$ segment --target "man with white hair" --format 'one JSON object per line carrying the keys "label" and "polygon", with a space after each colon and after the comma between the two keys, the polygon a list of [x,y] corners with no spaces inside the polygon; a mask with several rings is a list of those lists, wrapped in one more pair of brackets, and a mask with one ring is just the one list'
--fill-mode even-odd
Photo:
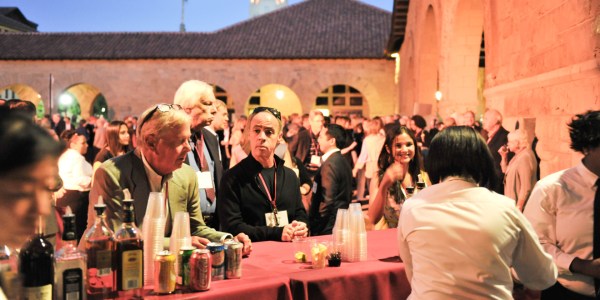
{"label": "man with white hair", "polygon": [[[109,226],[114,230],[121,226],[123,213],[121,204],[124,197],[123,189],[128,189],[134,201],[135,217],[135,223],[141,228],[147,205],[147,200],[150,192],[165,192],[167,217],[165,232],[165,237],[170,237],[172,228],[172,221],[176,213],[181,211],[189,213],[192,238],[192,245],[198,248],[203,248],[211,241],[222,241],[233,236],[228,233],[218,231],[205,225],[202,216],[199,203],[198,184],[194,171],[191,167],[183,164],[190,149],[188,141],[190,137],[190,118],[178,104],[159,104],[147,109],[142,115],[137,127],[138,146],[136,150],[103,163],[96,172],[92,189],[90,193],[90,202],[88,212],[88,220],[95,220],[94,206],[101,195],[108,207],[105,212]],[[251,250],[250,240],[247,235],[240,233],[235,238],[244,243],[244,253],[248,254]],[[93,222],[87,225],[92,227]]]}
{"label": "man with white hair", "polygon": [[176,92],[174,98],[174,103],[180,105],[192,119],[191,128],[192,135],[190,140],[191,148],[186,161],[196,172],[200,190],[201,208],[203,217],[206,224],[212,227],[218,228],[219,224],[215,213],[218,188],[223,171],[222,156],[216,131],[224,127],[224,122],[228,122],[226,105],[215,98],[212,86],[199,80],[190,80],[183,83]]}
{"label": "man with white hair", "polygon": [[[509,132],[502,126],[502,116],[499,111],[492,109],[488,109],[484,115],[483,122],[483,128],[487,133],[487,140],[486,142],[493,157],[495,164],[497,175],[497,181],[494,186],[493,190],[499,194],[504,194],[503,174],[500,165],[501,157],[498,151],[501,147],[506,145],[508,141],[507,137]],[[507,162],[512,158],[512,156],[508,156]]]}

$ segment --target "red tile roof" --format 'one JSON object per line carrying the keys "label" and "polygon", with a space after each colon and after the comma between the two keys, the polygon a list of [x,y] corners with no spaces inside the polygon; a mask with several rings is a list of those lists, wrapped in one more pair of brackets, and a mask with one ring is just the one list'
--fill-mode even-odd
{"label": "red tile roof", "polygon": [[0,34],[0,44],[4,46],[0,54],[0,60],[73,59],[145,59],[190,58],[233,59],[235,58],[276,59],[321,58],[384,58],[384,52],[390,33],[392,16],[390,12],[353,0],[308,0],[234,25],[212,33],[13,33]]}

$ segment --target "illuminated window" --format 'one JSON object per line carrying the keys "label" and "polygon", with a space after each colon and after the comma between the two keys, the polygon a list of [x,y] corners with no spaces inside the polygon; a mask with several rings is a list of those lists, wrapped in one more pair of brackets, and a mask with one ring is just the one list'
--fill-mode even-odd
{"label": "illuminated window", "polygon": [[345,115],[350,114],[360,114],[358,115],[369,114],[366,112],[367,106],[365,104],[364,98],[361,92],[351,86],[338,84],[339,85],[333,85],[323,90],[316,99],[315,104],[315,109],[328,109],[331,113],[331,115],[336,115],[341,114]]}

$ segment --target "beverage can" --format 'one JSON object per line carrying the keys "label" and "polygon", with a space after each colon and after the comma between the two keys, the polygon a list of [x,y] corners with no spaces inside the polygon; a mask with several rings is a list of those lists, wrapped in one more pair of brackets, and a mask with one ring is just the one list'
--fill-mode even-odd
{"label": "beverage can", "polygon": [[178,284],[184,287],[190,287],[190,259],[195,249],[197,248],[193,247],[182,247],[179,252],[178,263],[179,264],[178,268],[179,272],[178,279]]}
{"label": "beverage can", "polygon": [[176,282],[175,261],[175,255],[170,253],[171,252],[166,250],[160,252],[155,256],[154,263],[154,292],[158,294],[169,294],[175,291]]}
{"label": "beverage can", "polygon": [[241,268],[242,260],[242,254],[243,244],[232,240],[225,242],[225,277],[228,279],[236,279],[241,278],[242,272],[242,266]]}
{"label": "beverage can", "polygon": [[207,244],[207,249],[210,251],[212,260],[212,277],[211,275],[213,281],[220,280],[224,280],[225,263],[225,259],[224,246],[222,243],[212,242]]}
{"label": "beverage can", "polygon": [[199,250],[194,250],[189,260],[190,276],[190,285],[191,289],[198,291],[204,291],[210,289],[211,280],[211,276],[212,262],[210,251],[206,249],[197,249]]}

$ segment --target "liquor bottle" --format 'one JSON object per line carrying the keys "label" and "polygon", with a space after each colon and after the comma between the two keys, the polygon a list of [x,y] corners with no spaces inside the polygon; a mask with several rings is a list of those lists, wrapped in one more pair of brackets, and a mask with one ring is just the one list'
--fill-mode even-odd
{"label": "liquor bottle", "polygon": [[34,299],[38,300],[45,299],[49,300],[53,298],[54,266],[54,250],[52,245],[43,237],[43,221],[41,216],[40,216],[35,236],[29,240],[19,254],[19,271],[23,280],[23,295],[25,299],[33,300]]}
{"label": "liquor bottle", "polygon": [[135,224],[133,201],[132,199],[127,199],[122,202],[124,217],[121,227],[115,234],[117,245],[116,259],[117,265],[117,288],[119,297],[128,298],[137,297],[142,298],[143,282],[143,242],[141,233]]}
{"label": "liquor bottle", "polygon": [[103,202],[100,196],[98,202],[94,207],[96,214],[93,226],[84,233],[83,242],[85,246],[85,252],[88,258],[87,265],[88,270],[87,275],[88,282],[87,291],[89,298],[98,299],[110,298],[114,296],[115,290],[115,261],[114,252],[116,248],[114,234],[106,223],[104,213],[106,206]]}
{"label": "liquor bottle", "polygon": [[64,300],[87,299],[86,291],[87,261],[87,257],[85,253],[77,248],[77,232],[75,219],[76,217],[72,212],[70,207],[67,207],[65,213],[62,217],[64,226],[62,237],[63,245],[56,253],[55,260],[55,281],[56,299]]}

